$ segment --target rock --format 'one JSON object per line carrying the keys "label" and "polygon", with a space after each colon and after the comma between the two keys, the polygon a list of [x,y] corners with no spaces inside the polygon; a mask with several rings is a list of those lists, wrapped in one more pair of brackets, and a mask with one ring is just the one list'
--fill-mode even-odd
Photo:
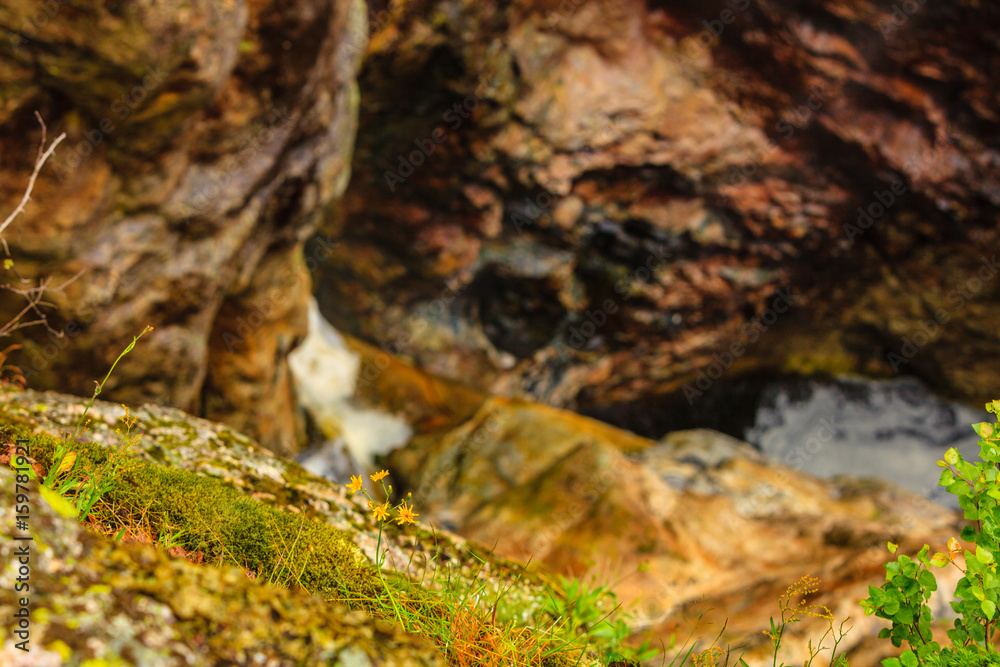
{"label": "rock", "polygon": [[[425,512],[424,518],[481,543],[495,544],[497,553],[516,560],[530,560],[546,569],[574,576],[599,576],[612,583],[622,602],[633,603],[639,626],[666,642],[704,611],[703,621],[719,629],[729,619],[722,642],[746,647],[748,664],[771,664],[763,631],[770,616],[777,616],[777,597],[803,575],[817,576],[824,582],[810,603],[827,605],[839,621],[851,616],[854,629],[840,647],[849,651],[863,646],[863,638],[880,627],[873,617],[865,617],[857,601],[867,596],[867,586],[884,581],[885,543],[894,540],[909,554],[927,542],[940,551],[961,526],[956,513],[888,483],[847,478],[827,482],[763,458],[751,445],[707,430],[672,433],[659,444],[575,414],[518,400],[488,397],[470,419],[445,430],[421,434],[388,458],[391,467]],[[788,664],[806,659],[806,641],[820,637],[824,623],[813,618],[788,628],[782,658]],[[874,664],[892,651],[887,642],[881,649],[868,647],[864,664]],[[947,610],[946,600],[935,600],[934,605]]]}
{"label": "rock", "polygon": [[858,372],[871,375],[916,374],[941,393],[982,404],[1000,379],[1000,311],[995,306],[1000,283],[993,270],[1000,200],[995,142],[997,83],[986,33],[969,26],[1000,26],[1000,10],[986,3],[921,4],[914,14],[894,17],[891,8],[836,0],[821,4],[732,2],[722,10],[646,2],[527,2],[502,7],[465,0],[435,0],[429,3],[394,5],[379,15],[360,82],[363,104],[350,184],[343,207],[325,229],[341,241],[317,281],[321,310],[339,330],[384,347],[421,367],[489,392],[524,397],[588,413],[690,385],[721,359],[723,371]]}
{"label": "rock", "polygon": [[[345,595],[371,596],[380,584],[369,568],[379,544],[386,550],[386,576],[449,577],[466,585],[485,583],[485,595],[507,587],[509,596],[531,619],[545,600],[542,580],[519,565],[488,554],[447,531],[430,532],[422,525],[380,531],[372,515],[337,486],[262,448],[233,429],[160,406],[148,405],[128,412],[136,421],[125,433],[125,449],[108,496],[126,512],[141,512],[155,537],[159,528],[177,536],[180,559],[147,545],[151,536],[129,531],[120,542],[84,529],[80,523],[60,516],[40,498],[36,482],[30,482],[32,553],[32,655],[59,664],[88,658],[154,665],[238,663],[380,665],[444,665],[438,650],[424,637],[407,634],[393,624],[329,602]],[[58,433],[72,429],[84,409],[79,398],[60,394],[4,391],[0,396],[0,454],[9,454],[8,445],[21,436],[30,439],[31,457],[45,468],[53,464]],[[122,407],[97,400],[88,414],[87,442],[73,445],[79,459],[99,461],[122,449]],[[13,476],[6,463],[0,465],[2,537],[0,556],[9,560],[14,547]],[[7,625],[0,632],[0,654],[9,662],[20,656]],[[0,613],[13,614],[15,599],[0,596]],[[9,591],[14,573],[9,568],[0,578]],[[91,524],[91,528],[114,535],[117,529]],[[581,664],[597,667],[589,655]],[[563,665],[555,658],[547,667]]]}
{"label": "rock", "polygon": [[[265,663],[275,665],[314,664],[389,665],[444,665],[431,643],[314,596],[252,581],[241,568],[196,565],[145,544],[119,544],[91,532],[75,520],[60,516],[45,501],[33,501],[30,515],[31,599],[30,654],[18,650],[9,625],[0,632],[0,660],[7,665],[61,665],[100,660],[104,664],[139,664],[151,666]],[[0,554],[8,563],[14,560],[15,535],[26,535],[14,529],[14,471],[0,466],[3,530]],[[19,609],[13,596],[0,597],[0,612],[10,617]],[[14,571],[6,567],[2,580],[6,590],[13,590]],[[30,494],[37,499],[37,486],[32,482]]]}
{"label": "rock", "polygon": [[[23,194],[40,134],[34,110],[48,123],[50,139],[63,130],[68,135],[42,172],[24,216],[4,232],[18,276],[30,281],[49,278],[54,286],[81,272],[82,276],[51,297],[51,333],[37,327],[19,332],[24,351],[17,360],[32,386],[88,394],[124,346],[147,324],[156,327],[124,369],[120,367],[106,387],[107,397],[135,402],[153,400],[229,423],[277,451],[296,452],[303,437],[285,356],[305,334],[307,301],[311,286],[307,271],[329,251],[319,244],[303,263],[303,244],[345,188],[355,131],[358,97],[355,75],[363,42],[364,3],[356,0],[296,0],[292,3],[198,0],[180,9],[147,1],[120,7],[94,2],[52,4],[42,10],[33,2],[5,3],[0,10],[0,56],[5,64],[0,75],[0,146],[7,159],[0,170],[0,210],[5,218]],[[0,294],[0,321],[5,322],[24,305],[7,292]]]}

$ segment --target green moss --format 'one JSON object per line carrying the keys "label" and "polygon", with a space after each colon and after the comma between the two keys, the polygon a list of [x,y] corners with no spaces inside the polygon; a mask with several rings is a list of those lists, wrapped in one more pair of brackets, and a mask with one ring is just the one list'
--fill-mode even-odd
{"label": "green moss", "polygon": [[[258,664],[291,665],[317,664],[394,665],[442,667],[436,649],[426,640],[308,594],[251,580],[240,568],[197,566],[145,545],[116,543],[91,533],[75,521],[61,517],[41,502],[33,507],[31,524],[36,546],[50,555],[43,566],[32,569],[32,649],[39,660],[60,658],[62,664],[73,667],[84,665],[141,665],[152,667],[175,665]],[[12,471],[0,467],[0,554],[8,559],[13,528]],[[12,596],[0,596],[0,615],[10,617],[15,602]],[[11,636],[6,624],[0,628],[0,646]]]}
{"label": "green moss", "polygon": [[[209,559],[234,563],[271,581],[299,584],[307,590],[331,598],[369,599],[380,594],[381,584],[350,534],[311,517],[284,512],[249,497],[220,480],[188,471],[165,467],[149,461],[128,457],[120,469],[112,487],[102,499],[116,509],[113,518],[119,522],[110,529],[148,522],[155,535],[163,527],[182,536],[181,544],[187,551],[204,552]],[[33,434],[26,424],[0,412],[0,442],[27,437],[31,439],[31,456],[47,470],[52,465],[61,441],[46,434]],[[82,468],[96,470],[108,463],[113,450],[95,443],[77,443],[72,445]]]}
{"label": "green moss", "polygon": [[[64,559],[74,581],[85,567],[89,574],[70,590],[45,602],[53,629],[46,637],[63,639],[77,655],[89,655],[109,659],[122,654],[130,664],[160,664],[147,653],[121,653],[116,646],[84,647],[84,639],[95,634],[98,620],[87,608],[109,609],[108,616],[122,623],[136,611],[133,602],[122,598],[139,594],[169,606],[172,615],[184,623],[171,629],[190,643],[190,638],[224,636],[206,648],[213,661],[247,663],[250,650],[284,657],[288,664],[349,662],[336,633],[317,636],[316,622],[337,618],[335,600],[384,620],[372,621],[401,636],[385,586],[370,562],[380,532],[368,513],[344,498],[342,489],[256,447],[249,439],[227,428],[156,406],[137,408],[134,432],[143,436],[130,455],[116,459],[116,478],[97,516],[112,535],[123,525],[141,525],[155,538],[162,529],[189,553],[202,552],[215,567],[196,566],[149,548],[138,561],[132,545],[117,544],[93,535],[87,537],[86,559]],[[393,528],[378,543],[392,555],[382,575],[404,606],[405,626],[430,636],[429,626],[449,627],[449,588],[436,579],[448,572],[470,593],[483,584],[486,601],[497,599],[497,620],[548,624],[537,603],[548,596],[537,576],[520,565],[483,552],[473,553],[467,544],[419,525]],[[0,393],[0,443],[27,436],[32,442],[32,456],[45,470],[51,467],[62,440],[47,434],[71,430],[81,411],[78,399],[58,394]],[[72,444],[80,466],[96,470],[116,454],[119,406],[97,401],[90,412],[89,443]],[[263,636],[257,628],[267,625],[268,605],[288,593],[302,604],[303,590],[316,594],[325,612],[290,616]],[[234,624],[230,619],[243,616],[245,604],[256,621]],[[545,665],[576,664],[576,660],[554,655]],[[149,642],[137,630],[131,650]],[[281,635],[306,644],[279,644]],[[362,644],[368,657],[381,650]],[[36,541],[51,537],[38,533]]]}

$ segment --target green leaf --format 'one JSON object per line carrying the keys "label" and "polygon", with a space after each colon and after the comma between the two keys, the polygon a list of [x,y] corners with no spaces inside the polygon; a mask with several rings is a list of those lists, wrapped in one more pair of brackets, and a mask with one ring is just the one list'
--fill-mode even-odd
{"label": "green leaf", "polygon": [[902,653],[900,657],[900,661],[904,667],[919,667],[919,662],[916,656],[912,650],[908,649]]}
{"label": "green leaf", "polygon": [[78,510],[71,502],[48,487],[39,485],[39,489],[41,497],[59,514],[67,518],[76,518],[78,515]]}
{"label": "green leaf", "polygon": [[[934,591],[937,590],[937,584],[935,576],[929,571],[925,570],[920,573],[918,579],[919,583],[925,588],[930,591]],[[943,554],[938,554],[934,557],[943,556]]]}
{"label": "green leaf", "polygon": [[888,542],[887,547],[889,552],[894,554],[898,548],[898,545],[894,543],[890,542]]}
{"label": "green leaf", "polygon": [[960,459],[960,455],[957,449],[953,448],[949,448],[944,455],[944,459],[948,464],[953,465],[957,464]]}
{"label": "green leaf", "polygon": [[989,600],[983,600],[981,604],[982,609],[987,619],[991,621],[996,611],[996,604]]}
{"label": "green leaf", "polygon": [[977,546],[976,552],[976,556],[984,565],[988,565],[994,562],[994,557],[992,553],[988,550],[981,546]]}

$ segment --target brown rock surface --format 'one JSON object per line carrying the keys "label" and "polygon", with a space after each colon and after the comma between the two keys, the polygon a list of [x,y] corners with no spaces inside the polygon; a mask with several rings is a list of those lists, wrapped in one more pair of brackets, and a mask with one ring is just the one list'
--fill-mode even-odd
{"label": "brown rock surface", "polygon": [[[153,400],[226,422],[280,451],[297,448],[295,405],[284,356],[305,333],[305,308],[311,285],[302,260],[302,245],[345,186],[356,127],[358,40],[363,38],[363,4],[354,0],[295,0],[290,2],[199,0],[192,3],[67,3],[5,2],[0,9],[0,212],[12,211],[25,188],[39,137],[35,109],[47,121],[51,136],[65,130],[67,137],[41,175],[26,213],[4,233],[18,275],[30,281],[49,276],[55,285],[81,271],[83,276],[52,297],[51,323],[61,338],[30,328],[19,362],[32,386],[88,394],[124,346],[147,324],[156,328],[106,386],[109,396],[123,400]],[[0,317],[3,321],[21,305],[7,293],[0,294]]]}
{"label": "brown rock surface", "polygon": [[[1000,9],[983,2],[909,3],[916,10],[892,16],[898,3],[780,0],[691,3],[528,0],[509,4],[463,0],[394,3],[379,15],[360,82],[364,102],[352,178],[341,214],[327,229],[342,241],[319,281],[320,307],[338,328],[398,352],[427,369],[491,390],[589,411],[678,388],[737,346],[735,367],[882,374],[912,371],[940,391],[978,403],[988,399],[1000,376],[1000,283],[994,267],[977,286],[976,275],[996,252],[1000,198],[997,106],[1000,64],[994,42]],[[792,314],[768,314],[784,288],[791,291]],[[859,226],[859,206],[873,211],[874,219]],[[744,330],[763,315],[767,333]]]}
{"label": "brown rock surface", "polygon": [[[764,459],[749,445],[712,431],[677,431],[658,444],[572,413],[498,397],[486,401],[474,417],[446,434],[418,438],[390,458],[390,466],[413,490],[415,504],[425,509],[424,519],[456,531],[474,541],[495,546],[497,554],[517,560],[529,560],[566,575],[606,577],[625,604],[635,603],[636,621],[658,641],[686,635],[694,619],[705,613],[699,633],[707,642],[727,623],[721,645],[742,646],[751,665],[770,664],[770,654],[763,631],[778,612],[777,599],[793,582],[808,574],[824,582],[810,603],[827,605],[839,622],[851,617],[841,650],[865,652],[857,664],[874,665],[893,651],[888,642],[872,645],[868,641],[882,626],[877,618],[865,617],[857,601],[867,596],[867,586],[883,582],[887,540],[900,543],[902,552],[916,552],[925,542],[940,550],[961,530],[957,514],[884,482],[843,478],[829,483]],[[788,628],[781,657],[786,665],[804,662],[808,640],[818,640],[826,625],[814,617]],[[939,572],[943,590],[954,590],[949,572]],[[932,601],[938,619],[946,607],[940,599]]]}
{"label": "brown rock surface", "polygon": [[[741,646],[750,665],[772,664],[765,635],[770,616],[779,617],[778,597],[803,576],[818,577],[823,582],[809,603],[826,605],[850,630],[840,648],[848,650],[852,666],[874,666],[894,651],[888,641],[875,639],[883,621],[864,615],[858,601],[868,595],[867,585],[882,585],[889,540],[911,555],[926,544],[943,551],[949,538],[961,534],[959,514],[885,481],[844,476],[825,481],[765,458],[749,444],[710,430],[677,431],[656,442],[564,410],[521,400],[477,394],[451,381],[424,374],[364,343],[350,342],[363,358],[356,398],[362,404],[374,402],[406,416],[416,432],[409,444],[386,459],[400,493],[410,493],[424,521],[494,548],[497,555],[538,565],[540,571],[608,581],[637,621],[636,629],[653,638],[653,645],[686,637],[695,619],[705,613],[697,633],[704,649],[726,623],[722,645]],[[826,628],[824,620],[809,617],[788,627],[781,656],[784,665],[804,662],[809,640],[817,640]],[[946,602],[957,581],[954,568],[935,569],[942,592],[930,600],[941,633],[954,617]]]}

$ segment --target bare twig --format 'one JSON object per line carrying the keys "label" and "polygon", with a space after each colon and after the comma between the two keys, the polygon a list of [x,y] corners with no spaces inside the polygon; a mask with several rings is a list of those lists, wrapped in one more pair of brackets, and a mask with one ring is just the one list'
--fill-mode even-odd
{"label": "bare twig", "polygon": [[[36,180],[42,167],[58,145],[66,136],[65,132],[59,135],[46,150],[45,148],[47,129],[41,115],[36,110],[35,114],[42,127],[42,138],[33,171],[26,189],[20,202],[13,212],[0,225],[0,235],[6,229],[22,211],[29,200]],[[5,241],[0,236],[0,240],[3,244],[5,252],[9,255],[9,250]]]}
{"label": "bare twig", "polygon": [[[0,327],[0,338],[6,337],[16,330],[40,324],[45,326],[49,333],[61,337],[62,333],[54,330],[48,323],[46,315],[39,307],[53,305],[43,300],[47,291],[58,291],[78,278],[82,274],[78,273],[57,288],[49,288],[49,279],[41,281],[37,286],[22,289],[3,284],[0,288],[25,298],[25,305],[14,317]],[[40,114],[36,110],[35,114],[42,128],[42,136],[33,171],[21,200],[16,208],[0,225],[0,234],[22,213],[30,197],[41,169],[61,141],[67,137],[65,133],[60,134],[47,148],[47,128]],[[0,236],[0,242],[8,258],[10,253],[6,240]],[[29,315],[35,319],[26,322],[23,318]],[[7,263],[11,260],[5,260],[5,268],[12,269]],[[23,283],[28,281],[19,279]]]}

